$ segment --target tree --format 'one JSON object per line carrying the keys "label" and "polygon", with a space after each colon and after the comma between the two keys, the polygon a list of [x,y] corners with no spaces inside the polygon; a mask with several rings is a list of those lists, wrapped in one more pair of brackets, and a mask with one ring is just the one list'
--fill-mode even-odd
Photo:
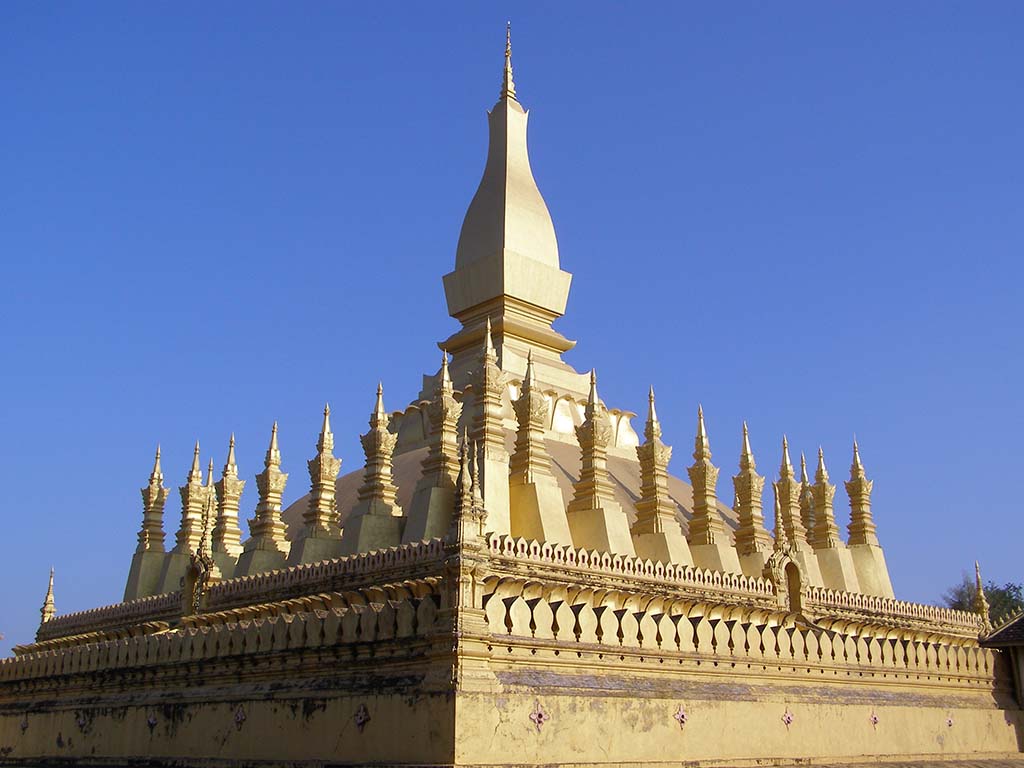
{"label": "tree", "polygon": [[[1024,584],[1009,582],[1001,586],[990,580],[984,584],[984,592],[990,607],[989,616],[990,621],[995,621],[1008,614],[1024,610]],[[961,582],[947,589],[941,597],[947,607],[959,610],[976,611],[976,581],[964,571]]]}

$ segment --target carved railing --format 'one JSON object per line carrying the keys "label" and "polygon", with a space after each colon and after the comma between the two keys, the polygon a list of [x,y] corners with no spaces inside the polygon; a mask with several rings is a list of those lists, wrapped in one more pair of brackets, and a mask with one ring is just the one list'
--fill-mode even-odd
{"label": "carved railing", "polygon": [[[663,654],[680,654],[696,661],[727,662],[723,670],[754,662],[763,669],[816,674],[822,667],[844,674],[914,677],[915,682],[934,678],[948,685],[991,686],[999,673],[997,656],[989,649],[980,647],[976,638],[941,636],[923,639],[911,629],[901,633],[845,622],[841,629],[826,629],[797,622],[794,615],[782,613],[769,614],[758,609],[723,611],[716,606],[692,600],[655,600],[645,604],[617,595],[615,600],[596,592],[568,600],[564,593],[507,592],[509,584],[499,583],[506,592],[496,591],[486,597],[485,612],[493,646],[525,646],[531,648],[530,659],[539,653],[572,650],[606,655],[613,648],[612,659],[627,651],[648,658]],[[503,647],[493,651],[503,661],[508,655]],[[997,678],[1005,684],[1007,675]]]}
{"label": "carved railing", "polygon": [[[220,610],[247,604],[284,599],[345,587],[360,586],[393,572],[412,571],[419,565],[436,561],[444,555],[444,542],[435,539],[313,563],[305,564],[223,581],[211,586],[206,593],[206,605],[211,610]],[[58,616],[41,625],[37,638],[40,642],[78,635],[112,632],[148,622],[175,620],[182,616],[181,593],[177,591],[137,599],[131,601]],[[16,651],[32,650],[31,644]]]}
{"label": "carved railing", "polygon": [[580,575],[602,575],[632,582],[637,580],[666,587],[677,593],[716,594],[730,597],[730,602],[744,599],[760,605],[771,605],[777,602],[776,588],[769,580],[678,564],[655,562],[648,559],[604,553],[503,535],[492,535],[487,538],[491,559],[543,566],[547,576],[552,569]]}
{"label": "carved railing", "polygon": [[417,566],[438,561],[445,553],[445,544],[439,538],[312,563],[305,564],[223,581],[210,587],[206,599],[208,610],[217,610],[258,602],[284,599],[341,588],[352,588],[380,580],[393,572],[417,570]]}
{"label": "carved railing", "polygon": [[172,592],[137,599],[130,601],[57,616],[41,624],[37,638],[42,641],[56,638],[82,634],[147,622],[165,620],[181,614],[181,599],[180,592]]}
{"label": "carved railing", "polygon": [[977,637],[982,627],[982,618],[980,614],[935,606],[914,603],[876,596],[830,590],[819,587],[808,587],[805,598],[806,606],[812,613],[851,618],[858,621],[870,621],[899,626],[908,625],[916,628],[931,629],[938,632]]}
{"label": "carved railing", "polygon": [[322,610],[198,627],[181,628],[160,633],[100,641],[63,648],[26,653],[16,657],[0,659],[0,683],[55,678],[46,685],[63,686],[59,678],[78,674],[155,667],[207,660],[327,647],[342,644],[383,642],[431,636],[436,630],[437,602],[433,595],[365,605],[354,604]]}

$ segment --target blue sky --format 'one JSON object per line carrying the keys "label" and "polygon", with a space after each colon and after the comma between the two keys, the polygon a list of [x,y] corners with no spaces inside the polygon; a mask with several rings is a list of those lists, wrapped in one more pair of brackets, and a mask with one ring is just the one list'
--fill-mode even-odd
{"label": "blue sky", "polygon": [[[875,514],[898,597],[932,602],[980,558],[986,578],[1020,581],[1022,319],[1024,156],[1021,151],[1024,6],[1018,3],[781,3],[687,4],[477,3],[426,5],[133,3],[7,4],[0,11],[0,340],[3,344],[0,462],[4,532],[0,576],[5,646],[32,639],[50,565],[56,566],[58,611],[79,610],[120,600],[141,517],[140,496],[159,440],[169,488],[182,484],[196,438],[220,468],[233,430],[243,475],[258,472],[273,419],[279,419],[289,501],[305,493],[323,402],[329,400],[343,472],[362,466],[359,443],[380,377],[391,409],[405,405],[437,365],[436,342],[452,332],[439,277],[451,269],[460,223],[483,169],[487,111],[499,93],[505,18],[512,18],[517,92],[529,110],[533,169],[554,218],[563,267],[575,274],[567,315],[555,327],[580,343],[566,358],[581,371],[595,366],[608,404],[643,412],[648,384],[655,384],[666,441],[677,446],[673,471],[685,475],[698,401],[702,402],[725,497],[746,418],[761,473],[774,475],[784,431],[796,453],[824,448],[834,482],[847,478],[853,433],[875,487]],[[251,481],[241,504],[248,514],[256,500]]]}

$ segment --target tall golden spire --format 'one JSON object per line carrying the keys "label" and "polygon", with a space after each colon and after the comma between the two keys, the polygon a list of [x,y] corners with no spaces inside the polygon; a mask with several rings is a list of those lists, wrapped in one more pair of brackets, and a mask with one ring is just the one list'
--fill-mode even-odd
{"label": "tall golden spire", "polygon": [[164,478],[161,467],[161,450],[158,444],[153,469],[149,477],[149,482],[147,486],[141,489],[144,511],[142,526],[138,535],[138,552],[149,551],[164,552],[163,510],[169,491],[163,485]]}
{"label": "tall golden spire", "polygon": [[727,533],[724,523],[717,510],[717,495],[716,491],[719,469],[711,463],[712,455],[705,426],[702,406],[698,406],[698,421],[695,439],[694,464],[686,469],[693,488],[693,513],[689,527],[689,544],[715,544],[717,539],[722,537],[724,542],[728,542]]}
{"label": "tall golden spire", "polygon": [[644,431],[645,442],[636,448],[641,477],[640,498],[636,503],[637,517],[631,530],[634,535],[650,533],[657,534],[668,532],[674,535],[682,534],[677,515],[677,507],[669,495],[667,466],[671,458],[672,448],[661,441],[662,432],[656,409],[653,385],[649,391],[648,415]]}
{"label": "tall golden spire", "polygon": [[509,99],[516,100],[516,95],[511,60],[511,23],[507,21],[506,37],[505,58],[502,89],[500,96],[502,100]]}
{"label": "tall golden spire", "polygon": [[814,499],[814,525],[812,541],[815,548],[834,548],[842,545],[839,529],[835,521],[833,503],[836,486],[829,482],[830,478],[826,467],[822,447],[818,448],[818,462],[815,477],[815,482],[811,487]]}
{"label": "tall golden spire", "polygon": [[369,431],[360,436],[365,456],[365,467],[362,484],[357,495],[358,500],[365,509],[363,513],[400,517],[403,511],[396,503],[397,490],[393,478],[393,452],[398,435],[389,431],[390,419],[384,407],[382,382],[378,382],[375,404],[369,420]]}
{"label": "tall golden spire", "polygon": [[240,497],[246,482],[239,478],[235,454],[235,437],[232,432],[230,439],[227,459],[222,471],[222,477],[215,485],[218,506],[216,523],[213,530],[212,541],[212,551],[237,556],[241,551],[241,532],[238,519]]}
{"label": "tall golden spire", "polygon": [[339,517],[337,509],[335,485],[342,461],[333,455],[334,437],[331,429],[329,404],[324,405],[322,426],[316,443],[317,453],[315,457],[306,462],[311,484],[307,507],[303,514],[304,527],[300,538],[336,538],[339,534]]}
{"label": "tall golden spire", "polygon": [[596,384],[596,372],[592,369],[590,375],[590,388],[587,403],[584,410],[584,422],[575,428],[581,451],[582,466],[578,480],[574,484],[574,496],[568,507],[568,512],[601,509],[616,505],[613,488],[607,465],[607,449],[612,437],[611,428],[598,398]]}
{"label": "tall golden spire", "polygon": [[203,512],[208,491],[204,485],[200,459],[200,445],[198,440],[195,445],[192,465],[185,485],[178,488],[182,503],[181,523],[176,536],[176,542],[173,552],[188,555],[196,551],[203,537],[202,524]]}
{"label": "tall golden spire", "polygon": [[551,477],[550,458],[544,444],[544,436],[548,426],[550,410],[546,398],[535,383],[532,349],[528,354],[526,371],[522,383],[519,397],[513,403],[518,425],[513,453],[509,461],[509,472],[510,482],[514,485],[523,485],[536,482],[538,476]]}
{"label": "tall golden spire", "polygon": [[744,421],[742,435],[742,447],[739,462],[739,473],[733,477],[735,500],[734,507],[739,523],[735,538],[737,551],[740,556],[766,551],[771,548],[771,540],[764,526],[762,495],[765,478],[756,473],[756,463],[750,446],[748,427]]}
{"label": "tall golden spire", "polygon": [[850,480],[845,483],[851,509],[850,522],[848,528],[848,544],[852,546],[865,544],[877,546],[879,543],[871,509],[871,495],[873,487],[873,481],[867,478],[859,453],[859,448],[855,437],[853,445],[853,459],[850,470]]}
{"label": "tall golden spire", "polygon": [[259,498],[253,518],[249,520],[250,537],[245,543],[243,548],[245,553],[254,550],[271,550],[284,555],[287,551],[286,528],[281,515],[281,499],[289,475],[281,471],[281,454],[278,444],[278,426],[276,420],[273,425],[269,447],[266,453],[264,471],[256,476]]}
{"label": "tall golden spire", "polygon": [[779,501],[784,532],[791,548],[798,551],[810,551],[807,532],[802,522],[800,507],[800,483],[796,479],[789,451],[788,439],[784,435],[782,447],[782,457],[777,485],[777,493]]}

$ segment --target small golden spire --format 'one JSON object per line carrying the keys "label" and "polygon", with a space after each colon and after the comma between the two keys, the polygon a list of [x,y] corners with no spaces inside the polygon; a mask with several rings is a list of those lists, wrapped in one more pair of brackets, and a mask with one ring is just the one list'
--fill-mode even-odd
{"label": "small golden spire", "polygon": [[585,418],[590,418],[596,415],[599,402],[596,385],[596,370],[592,369],[590,373],[590,387],[588,395],[588,399],[584,413]]}
{"label": "small golden spire", "polygon": [[491,321],[489,315],[486,320],[484,339],[484,357],[488,360],[496,360],[497,356],[493,342]]}
{"label": "small golden spire", "polygon": [[51,566],[48,587],[43,606],[40,610],[41,614],[41,623],[44,624],[52,619],[56,615],[54,599],[54,570]]}
{"label": "small golden spire", "polygon": [[197,439],[195,446],[192,466],[188,478],[188,482],[195,482],[202,483],[202,476],[200,460],[200,444]]}
{"label": "small golden spire", "polygon": [[163,478],[161,464],[161,448],[159,443],[156,448],[154,467],[150,477],[151,481],[156,480],[162,480]]}
{"label": "small golden spire", "polygon": [[792,478],[794,475],[792,463],[790,457],[787,437],[784,434],[782,448],[782,462],[780,466],[780,477],[787,478]]}
{"label": "small golden spire", "polygon": [[223,471],[223,476],[233,475],[237,475],[237,467],[235,453],[235,438],[234,433],[231,433],[229,443],[229,447],[227,459]]}
{"label": "small golden spire", "polygon": [[805,455],[802,450],[800,455],[801,477],[801,483],[804,485],[809,485],[810,483],[807,467]]}
{"label": "small golden spire", "polygon": [[516,101],[516,93],[513,78],[511,59],[511,24],[509,20],[507,23],[506,36],[505,59],[501,97],[502,100],[510,98]]}
{"label": "small golden spire", "polygon": [[276,420],[273,424],[270,443],[265,458],[265,466],[268,467],[272,466],[279,467],[281,462],[281,457],[278,442],[278,424]]}
{"label": "small golden spire", "polygon": [[662,432],[655,405],[655,393],[652,385],[649,390],[649,405],[647,421],[645,426],[644,435],[647,440],[652,442],[660,437]]}
{"label": "small golden spire", "polygon": [[448,354],[446,350],[442,350],[442,364],[440,372],[440,389],[446,392],[450,392],[453,390],[453,386],[448,367]]}
{"label": "small golden spire", "polygon": [[975,607],[976,611],[983,614],[987,619],[989,611],[989,606],[984,589],[979,563],[976,559],[975,566],[976,584]]}
{"label": "small golden spire", "polygon": [[853,461],[851,467],[851,479],[864,476],[865,472],[859,453],[859,446],[856,438],[854,435],[853,446]]}
{"label": "small golden spire", "polygon": [[743,443],[739,466],[741,470],[752,470],[756,469],[756,463],[751,448],[749,440],[749,432],[747,423],[744,421],[742,426],[743,438]]}
{"label": "small golden spire", "polygon": [[825,463],[823,455],[823,450],[819,445],[818,454],[818,461],[815,478],[818,483],[829,481],[829,475]]}
{"label": "small golden spire", "polygon": [[695,439],[695,450],[693,456],[696,461],[709,460],[712,456],[707,435],[702,407],[699,403],[698,410],[698,420],[697,431]]}
{"label": "small golden spire", "polygon": [[532,357],[532,348],[528,352],[527,366],[524,376],[522,388],[525,390],[532,388],[534,381],[533,379],[534,375]]}
{"label": "small golden spire", "polygon": [[376,394],[376,398],[373,416],[371,420],[371,426],[377,426],[377,425],[385,422],[387,415],[384,404],[383,397],[383,389],[382,382],[379,380]]}
{"label": "small golden spire", "polygon": [[774,482],[772,484],[774,495],[774,550],[780,551],[785,548],[786,538],[783,522],[780,499],[780,495],[778,483]]}

